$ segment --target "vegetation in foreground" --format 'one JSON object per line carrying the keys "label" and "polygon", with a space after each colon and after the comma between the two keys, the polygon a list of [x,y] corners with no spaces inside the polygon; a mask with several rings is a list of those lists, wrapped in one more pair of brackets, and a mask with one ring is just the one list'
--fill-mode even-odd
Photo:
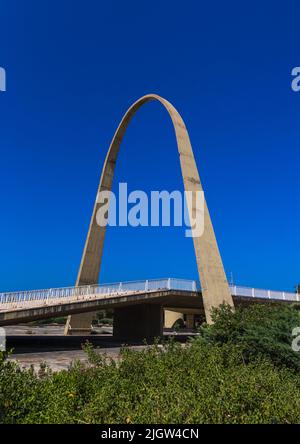
{"label": "vegetation in foreground", "polygon": [[119,362],[115,362],[94,351],[88,344],[85,348],[89,358],[88,365],[75,361],[69,370],[53,374],[47,367],[42,367],[38,375],[31,370],[21,370],[16,364],[6,360],[2,353],[0,361],[0,423],[298,423],[300,407],[300,353],[293,352],[291,348],[293,327],[300,326],[299,312],[293,307],[273,307],[256,305],[246,309],[238,309],[234,314],[227,305],[214,312],[215,325],[202,327],[199,338],[193,340],[185,347],[173,341],[148,347],[141,352],[123,348]]}

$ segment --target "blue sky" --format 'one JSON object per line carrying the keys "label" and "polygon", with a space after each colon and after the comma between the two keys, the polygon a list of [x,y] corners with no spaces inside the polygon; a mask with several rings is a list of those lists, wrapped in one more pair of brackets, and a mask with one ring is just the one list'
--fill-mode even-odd
{"label": "blue sky", "polygon": [[[0,199],[1,209],[0,232],[0,291],[72,285],[75,281],[104,157],[115,129],[128,106],[140,96],[150,92],[158,93],[172,102],[182,115],[188,128],[226,270],[232,272],[236,283],[260,287],[291,290],[300,279],[299,193],[300,189],[300,94],[291,90],[291,70],[300,64],[299,2],[252,2],[247,5],[240,2],[158,1],[131,1],[7,0],[0,3],[0,65],[7,71],[7,91],[0,94]],[[100,278],[102,282],[171,276],[197,279],[195,258],[191,239],[185,238],[183,228],[112,228],[108,229]],[[116,182],[127,181],[130,189],[182,189],[179,163],[172,126],[164,109],[157,103],[149,103],[142,108],[131,123],[121,149],[115,176]]]}

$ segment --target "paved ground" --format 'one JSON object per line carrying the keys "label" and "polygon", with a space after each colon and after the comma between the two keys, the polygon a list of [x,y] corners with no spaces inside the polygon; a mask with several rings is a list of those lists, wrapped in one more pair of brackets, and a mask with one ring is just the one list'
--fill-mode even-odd
{"label": "paved ground", "polygon": [[[83,362],[87,362],[86,354],[81,350],[66,350],[62,351],[54,351],[48,352],[30,353],[18,354],[8,359],[19,363],[22,368],[30,368],[31,365],[37,372],[39,369],[41,363],[45,363],[54,371],[58,371],[66,369],[70,366],[71,362],[75,360],[79,360]],[[97,349],[97,352],[105,354],[109,357],[117,360],[119,357],[120,347],[116,347],[114,348],[105,348]],[[133,346],[134,349],[141,349],[146,346]]]}
{"label": "paved ground", "polygon": [[[19,324],[21,325],[9,326],[4,327],[7,335],[8,336],[32,335],[36,336],[51,335],[51,336],[56,335],[64,335],[64,325],[55,324],[35,326],[36,325],[24,324],[25,325]],[[103,334],[108,333],[106,334],[112,333],[112,327],[107,326],[104,326],[95,328],[95,332]]]}
{"label": "paved ground", "polygon": [[[74,360],[88,361],[86,355],[82,350],[82,346],[87,340],[92,343],[97,351],[117,360],[119,358],[120,348],[122,343],[113,340],[111,327],[107,327],[96,329],[98,334],[89,336],[63,336],[63,332],[64,326],[58,325],[53,325],[34,326],[26,325],[9,326],[5,328],[7,339],[7,349],[13,349],[13,355],[8,359],[18,362],[23,367],[28,369],[31,365],[38,372],[41,363],[45,363],[54,371],[59,371],[68,368]],[[130,344],[130,347],[139,350],[146,346],[139,343]],[[177,335],[178,340],[185,342],[187,337],[187,333],[182,335]]]}

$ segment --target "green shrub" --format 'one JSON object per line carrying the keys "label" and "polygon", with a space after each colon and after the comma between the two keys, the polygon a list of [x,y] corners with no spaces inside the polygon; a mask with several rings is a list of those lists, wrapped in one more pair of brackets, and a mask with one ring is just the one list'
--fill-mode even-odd
{"label": "green shrub", "polygon": [[98,322],[104,325],[113,325],[113,319],[111,318],[103,318]]}
{"label": "green shrub", "polygon": [[175,342],[170,342],[161,347],[157,345],[138,351],[127,349],[122,350],[120,363],[116,363],[88,347],[89,363],[84,365],[75,361],[69,370],[53,374],[45,367],[39,376],[31,370],[20,370],[16,364],[2,359],[0,366],[0,422],[5,423],[297,423],[300,409],[300,381],[298,375],[288,369],[275,367],[270,361],[261,358],[248,364],[243,361],[243,356],[239,349],[230,344],[221,345],[207,344],[198,339],[185,347]]}
{"label": "green shrub", "polygon": [[257,358],[259,356],[263,356],[269,359],[277,366],[284,366],[299,371],[300,369],[300,354],[293,351],[291,346],[293,339],[292,332],[295,327],[300,327],[300,312],[296,306],[292,306],[276,305],[272,304],[266,305],[255,304],[247,307],[238,307],[234,313],[229,305],[223,305],[218,309],[214,309],[212,317],[215,324],[200,328],[201,335],[207,343],[222,344],[230,343],[238,347],[242,351],[244,358],[247,362]]}
{"label": "green shrub", "polygon": [[120,358],[117,362],[96,351],[88,344],[84,347],[88,357],[88,363],[74,362],[68,370],[53,374],[44,364],[37,375],[32,369],[25,370],[7,359],[4,353],[0,354],[0,423],[226,423],[299,423],[300,399],[300,383],[298,354],[291,351],[291,331],[299,321],[298,312],[292,307],[269,307],[257,306],[232,312],[226,305],[214,312],[215,324],[201,329],[201,335],[185,346],[171,340],[161,345],[156,344],[139,351],[127,348],[122,348]]}

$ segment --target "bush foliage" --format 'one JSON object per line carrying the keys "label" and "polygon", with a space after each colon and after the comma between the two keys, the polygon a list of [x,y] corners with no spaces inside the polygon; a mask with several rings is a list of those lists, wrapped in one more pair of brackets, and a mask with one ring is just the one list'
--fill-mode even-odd
{"label": "bush foliage", "polygon": [[200,329],[201,336],[209,343],[220,344],[231,344],[236,346],[242,351],[244,358],[247,362],[252,360],[259,356],[263,356],[269,359],[277,366],[292,368],[297,371],[300,371],[300,354],[293,351],[291,346],[293,339],[292,333],[294,328],[300,326],[300,312],[296,306],[287,306],[271,304],[257,304],[244,307],[239,307],[234,314],[231,307],[227,305],[223,305],[218,309],[213,310],[212,317],[214,324]]}
{"label": "bush foliage", "polygon": [[[215,324],[201,329],[200,336],[185,346],[171,340],[162,345],[156,344],[139,351],[123,348],[118,363],[97,352],[89,345],[84,346],[89,358],[87,363],[74,362],[69,370],[53,373],[43,365],[38,375],[32,370],[22,370],[2,354],[0,361],[0,423],[298,423],[300,407],[300,378],[297,371],[299,360],[298,354],[290,350],[291,328],[297,326],[298,312],[291,307],[279,310],[259,307],[239,310],[235,313],[225,306],[214,313]],[[259,331],[256,335],[255,324]]]}

